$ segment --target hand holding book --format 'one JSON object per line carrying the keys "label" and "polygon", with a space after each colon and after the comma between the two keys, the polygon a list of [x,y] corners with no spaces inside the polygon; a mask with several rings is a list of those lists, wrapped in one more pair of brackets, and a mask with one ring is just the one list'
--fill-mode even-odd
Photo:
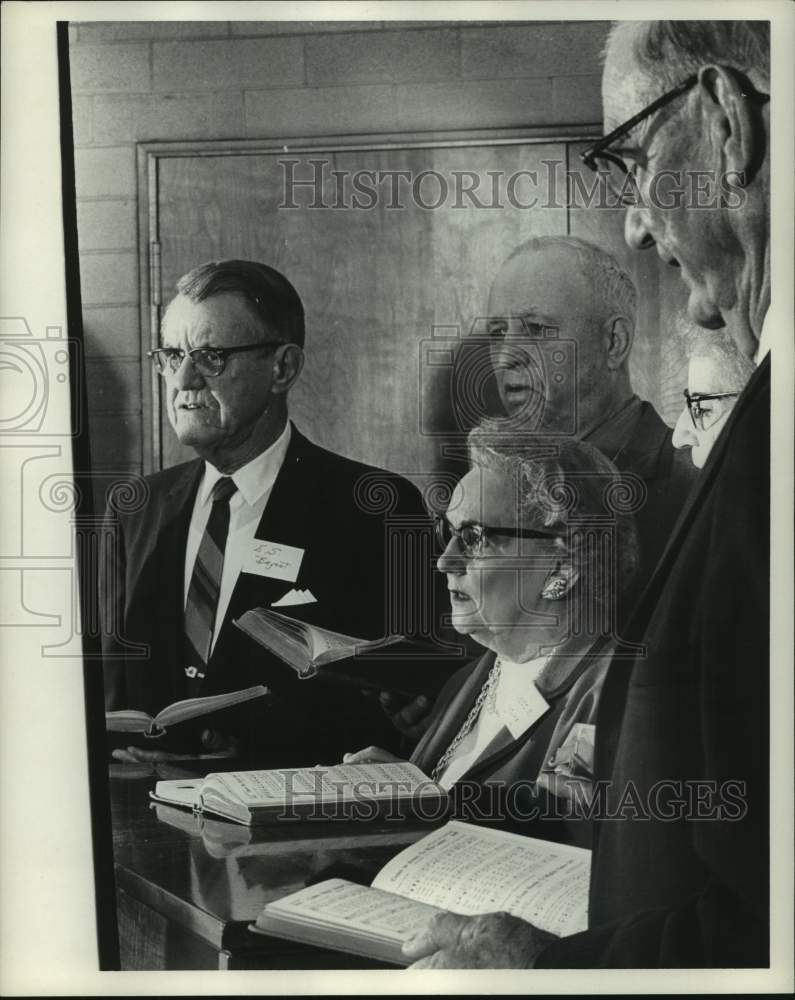
{"label": "hand holding book", "polygon": [[539,952],[548,944],[557,939],[557,935],[550,933],[506,912],[469,916],[446,912],[435,914],[416,935],[404,943],[402,950],[404,958],[412,963],[411,969],[514,968],[530,968]]}
{"label": "hand holding book", "polygon": [[[587,927],[590,852],[583,849],[454,821],[419,840],[386,863],[368,888],[337,878],[318,883],[267,904],[252,930],[407,966],[414,959],[427,960],[427,966],[477,967],[487,961],[490,967],[530,964],[538,950],[553,938],[577,933]],[[483,959],[467,946],[465,954],[457,946],[455,935],[465,925],[483,949]],[[506,930],[516,934],[516,941],[499,940]]]}

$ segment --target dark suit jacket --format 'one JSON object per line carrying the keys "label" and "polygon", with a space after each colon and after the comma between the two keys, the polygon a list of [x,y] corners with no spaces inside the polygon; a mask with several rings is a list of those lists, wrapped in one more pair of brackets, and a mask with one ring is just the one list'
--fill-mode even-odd
{"label": "dark suit jacket", "polygon": [[[355,462],[315,446],[293,427],[290,444],[255,537],[302,548],[304,553],[297,580],[292,583],[245,573],[239,575],[199,693],[206,696],[262,683],[272,688],[273,696],[224,713],[220,727],[242,738],[249,749],[267,752],[270,761],[292,765],[336,762],[342,753],[374,742],[392,746],[397,738],[377,702],[350,688],[340,688],[319,679],[299,681],[294,672],[235,627],[232,620],[253,607],[270,605],[294,588],[311,590],[318,603],[287,608],[289,615],[354,636],[380,638],[387,629],[388,574],[396,571],[395,559],[387,563],[387,532],[390,521],[401,517],[405,528],[429,525],[417,490],[404,478]],[[191,514],[204,463],[198,459],[147,477],[148,495],[142,507],[126,514],[109,509],[107,539],[115,539],[115,550],[104,559],[103,608],[121,628],[104,627],[106,709],[135,708],[152,713],[185,696],[183,637],[184,554]],[[417,577],[433,572],[430,564],[411,568]],[[143,647],[145,656],[136,656],[129,643]]]}
{"label": "dark suit jacket", "polygon": [[[597,778],[610,779],[606,806],[614,814],[628,791],[643,805],[657,805],[673,819],[603,819],[597,826],[592,872],[589,931],[551,945],[538,957],[538,967],[747,967],[768,965],[769,618],[769,357],[754,373],[715,446],[651,582],[638,605],[628,632],[647,643],[648,653],[630,668],[617,661],[611,665],[601,700],[596,757]],[[684,792],[684,815],[677,815],[676,795]],[[691,802],[697,789],[703,805]],[[716,819],[715,806],[726,811]]]}
{"label": "dark suit jacket", "polygon": [[[581,781],[553,773],[550,764],[576,722],[593,726],[602,685],[610,662],[610,651],[600,642],[588,656],[573,662],[567,659],[551,660],[535,683],[550,708],[515,740],[507,729],[497,734],[478,760],[460,777],[450,791],[456,818],[482,823],[489,823],[546,839],[572,842],[590,847],[590,825],[579,816],[579,804],[584,800],[571,789],[572,784],[580,785],[576,792],[590,794],[590,780]],[[488,652],[454,674],[440,693],[434,705],[429,726],[410,760],[429,775],[465,721],[494,663],[496,654]]]}
{"label": "dark suit jacket", "polygon": [[[614,463],[620,472],[633,473],[643,480],[646,490],[646,501],[634,515],[637,529],[640,553],[639,564],[633,579],[631,594],[639,595],[648,582],[671,535],[672,530],[699,473],[692,463],[689,449],[674,449],[672,442],[672,431],[650,403],[634,396],[620,411],[591,432],[585,439]],[[632,610],[632,597],[625,596],[619,600],[619,621],[624,624]]]}

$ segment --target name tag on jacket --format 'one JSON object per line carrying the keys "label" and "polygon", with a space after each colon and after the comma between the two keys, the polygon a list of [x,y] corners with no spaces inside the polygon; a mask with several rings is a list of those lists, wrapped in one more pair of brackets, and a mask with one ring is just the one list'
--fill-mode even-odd
{"label": "name tag on jacket", "polygon": [[241,568],[244,572],[289,582],[296,582],[304,553],[304,549],[283,544],[255,538],[252,542],[251,547],[245,557]]}

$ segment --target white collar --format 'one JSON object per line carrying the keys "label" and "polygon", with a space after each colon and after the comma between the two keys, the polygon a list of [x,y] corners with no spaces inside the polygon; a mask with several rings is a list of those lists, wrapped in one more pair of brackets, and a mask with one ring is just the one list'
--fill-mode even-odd
{"label": "white collar", "polygon": [[772,325],[769,321],[771,311],[769,308],[766,313],[754,360],[757,367],[770,352],[772,335]]}
{"label": "white collar", "polygon": [[[254,506],[263,495],[272,488],[285,457],[291,437],[291,423],[287,421],[284,429],[271,446],[233,473],[231,477],[240,494],[249,506]],[[205,462],[205,471],[197,499],[200,506],[208,503],[212,490],[218,480],[224,477],[224,473],[220,471],[209,462]]]}
{"label": "white collar", "polygon": [[494,706],[495,711],[509,731],[513,739],[517,739],[546,712],[549,706],[545,698],[538,690],[535,682],[551,657],[547,655],[520,663],[499,658],[500,673]]}
{"label": "white collar", "polygon": [[505,690],[516,688],[526,688],[534,684],[550,659],[550,653],[524,662],[513,661],[501,656],[497,657],[500,667],[500,686]]}

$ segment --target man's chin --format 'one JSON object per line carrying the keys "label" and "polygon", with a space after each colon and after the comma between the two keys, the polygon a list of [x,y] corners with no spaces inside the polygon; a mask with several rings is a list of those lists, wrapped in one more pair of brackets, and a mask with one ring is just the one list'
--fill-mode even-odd
{"label": "man's chin", "polygon": [[179,441],[183,445],[199,450],[217,445],[223,437],[218,428],[205,425],[193,420],[177,420],[172,426]]}

